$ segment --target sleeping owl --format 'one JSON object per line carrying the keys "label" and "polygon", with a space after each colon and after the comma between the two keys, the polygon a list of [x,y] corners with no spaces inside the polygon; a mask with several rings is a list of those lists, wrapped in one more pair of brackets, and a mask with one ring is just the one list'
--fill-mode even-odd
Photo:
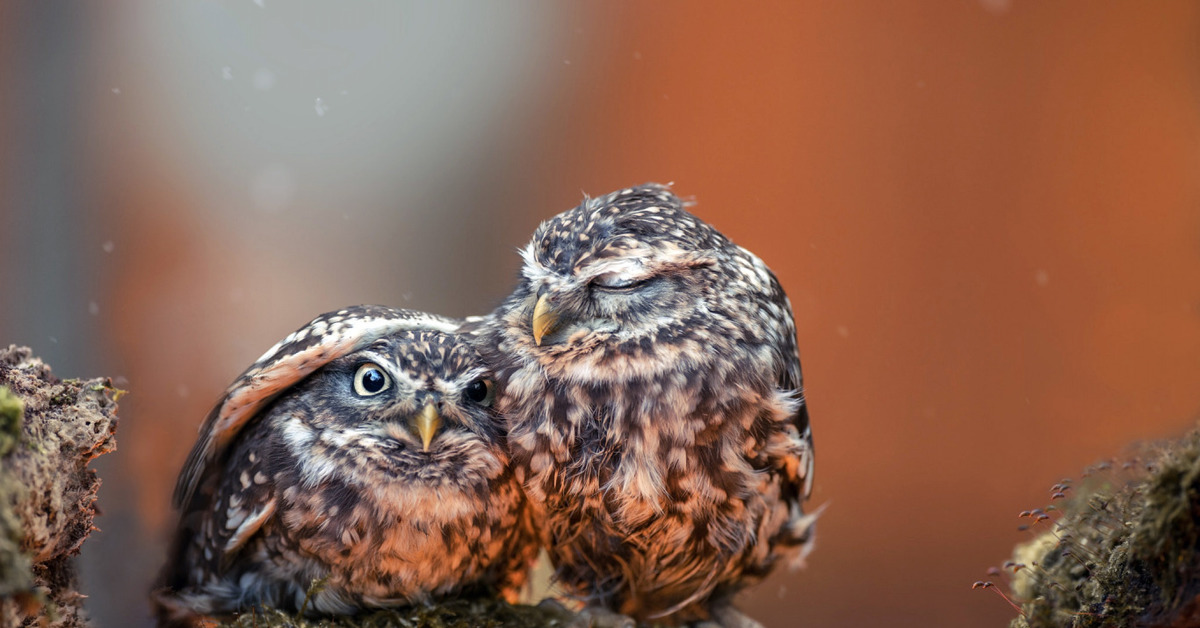
{"label": "sleeping owl", "polygon": [[792,311],[778,280],[761,260],[688,211],[666,185],[645,184],[591,199],[541,224],[522,253],[524,263],[516,290],[492,315],[470,326],[505,391],[497,407],[507,420],[513,465],[538,516],[538,531],[564,588],[588,604],[589,612],[612,611],[642,620],[674,624],[712,620],[726,627],[760,626],[733,606],[732,596],[783,562],[798,562],[813,545],[815,513],[803,507],[812,490],[814,457]]}

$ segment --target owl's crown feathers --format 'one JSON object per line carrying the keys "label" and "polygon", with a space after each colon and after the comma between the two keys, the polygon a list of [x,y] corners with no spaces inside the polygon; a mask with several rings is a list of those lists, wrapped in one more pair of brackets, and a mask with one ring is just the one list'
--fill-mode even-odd
{"label": "owl's crown feathers", "polygon": [[527,265],[536,265],[556,273],[564,275],[579,271],[583,266],[607,260],[626,259],[649,254],[660,250],[664,253],[702,252],[728,246],[729,242],[724,236],[685,209],[684,202],[662,184],[650,183],[598,197],[585,199],[580,205],[543,222],[536,230],[529,244],[521,253]]}

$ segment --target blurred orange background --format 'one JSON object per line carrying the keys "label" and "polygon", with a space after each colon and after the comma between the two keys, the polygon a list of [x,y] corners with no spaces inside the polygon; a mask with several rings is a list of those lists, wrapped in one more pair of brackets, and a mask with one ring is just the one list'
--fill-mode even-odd
{"label": "blurred orange background", "polygon": [[90,610],[101,626],[149,626],[145,596],[170,530],[169,491],[201,419],[224,387],[268,346],[319,312],[368,301],[459,315],[487,312],[510,290],[519,263],[514,251],[541,221],[591,195],[646,181],[672,181],[698,214],[772,265],[793,301],[817,444],[816,503],[829,503],[807,570],[776,575],[744,596],[743,606],[770,626],[1004,626],[1013,612],[994,595],[969,588],[1019,540],[1017,511],[1046,504],[1049,485],[1135,440],[1177,435],[1194,423],[1200,400],[1200,5],[1191,2],[1041,3],[1016,0],[844,3],[324,4],[247,0],[235,2],[8,2],[0,10],[0,340],[30,346],[64,377],[114,376],[130,393],[122,402],[118,452],[99,460],[103,516],[80,561]]}

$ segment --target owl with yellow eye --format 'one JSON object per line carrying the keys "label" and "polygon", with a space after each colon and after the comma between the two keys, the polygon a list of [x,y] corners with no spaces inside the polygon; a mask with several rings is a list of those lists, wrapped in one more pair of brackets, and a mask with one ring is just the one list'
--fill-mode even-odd
{"label": "owl with yellow eye", "polygon": [[470,344],[455,333],[459,321],[416,312],[376,306],[358,306],[323,315],[280,342],[234,382],[208,419],[180,477],[175,497],[182,519],[155,602],[162,624],[193,625],[205,616],[235,613],[263,607],[326,615],[353,614],[361,610],[412,604],[455,595],[499,594],[514,602],[537,550],[523,494],[509,467],[503,424],[492,408],[495,394],[492,376]]}

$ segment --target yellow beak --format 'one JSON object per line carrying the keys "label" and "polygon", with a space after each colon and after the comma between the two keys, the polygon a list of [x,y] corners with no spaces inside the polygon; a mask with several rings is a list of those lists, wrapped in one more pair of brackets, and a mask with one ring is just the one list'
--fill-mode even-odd
{"label": "yellow beak", "polygon": [[554,331],[558,325],[559,317],[549,304],[546,294],[539,297],[534,309],[532,320],[532,334],[536,344],[540,346],[545,335]]}
{"label": "yellow beak", "polygon": [[420,435],[423,442],[423,451],[428,451],[431,442],[441,424],[440,416],[434,404],[430,403],[424,407],[420,414],[414,419],[415,425]]}

